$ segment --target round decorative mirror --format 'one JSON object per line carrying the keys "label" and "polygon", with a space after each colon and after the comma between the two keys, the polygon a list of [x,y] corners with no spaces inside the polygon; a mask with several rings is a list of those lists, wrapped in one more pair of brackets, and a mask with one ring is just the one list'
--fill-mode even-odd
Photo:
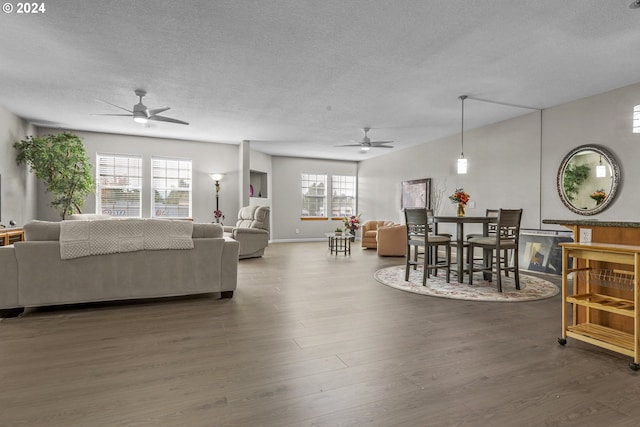
{"label": "round decorative mirror", "polygon": [[562,201],[571,211],[583,215],[594,215],[604,210],[614,201],[620,181],[620,173],[618,163],[610,152],[601,146],[593,145],[584,145],[574,149],[565,156],[558,171],[557,180],[557,190]]}

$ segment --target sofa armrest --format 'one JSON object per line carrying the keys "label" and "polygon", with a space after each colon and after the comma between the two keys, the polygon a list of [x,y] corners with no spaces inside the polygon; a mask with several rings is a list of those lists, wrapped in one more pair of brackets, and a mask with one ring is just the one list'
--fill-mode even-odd
{"label": "sofa armrest", "polygon": [[223,226],[223,232],[226,233],[232,233],[235,227],[236,226]]}
{"label": "sofa armrest", "polygon": [[265,235],[268,237],[269,233],[267,230],[255,228],[233,228],[232,233],[232,237],[237,240],[237,236],[238,236],[247,235],[245,236],[254,235]]}
{"label": "sofa armrest", "polygon": [[225,242],[223,247],[221,267],[221,290],[222,292],[235,290],[237,286],[237,271],[240,245],[238,241],[225,237]]}
{"label": "sofa armrest", "polygon": [[15,254],[15,250],[13,245],[0,247],[0,271],[1,275],[0,286],[0,309],[5,309],[18,307],[18,271],[17,260]]}

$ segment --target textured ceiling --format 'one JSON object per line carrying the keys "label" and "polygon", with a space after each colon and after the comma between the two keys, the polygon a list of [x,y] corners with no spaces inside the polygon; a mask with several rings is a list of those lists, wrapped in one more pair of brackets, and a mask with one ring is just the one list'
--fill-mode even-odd
{"label": "textured ceiling", "polygon": [[[57,0],[46,2],[46,13],[28,15],[13,13],[0,14],[0,105],[22,117],[49,127],[235,144],[249,139],[253,149],[276,155],[358,160],[391,151],[377,148],[364,155],[357,147],[334,147],[359,141],[363,127],[371,127],[370,139],[393,140],[397,149],[460,132],[460,95],[545,108],[640,81],[640,9],[629,9],[630,0],[401,0],[289,0],[141,1],[107,0],[97,1]],[[164,115],[191,122],[189,126],[157,122],[141,126],[129,118],[92,115],[123,112],[96,99],[131,108],[137,101],[133,91],[139,88],[147,90],[146,106],[172,106]],[[530,112],[526,110],[469,100],[465,102],[465,128],[473,128]]]}

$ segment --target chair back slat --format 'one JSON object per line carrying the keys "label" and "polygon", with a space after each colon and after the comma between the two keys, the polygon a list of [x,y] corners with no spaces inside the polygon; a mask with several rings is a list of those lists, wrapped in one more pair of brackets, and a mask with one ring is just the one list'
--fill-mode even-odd
{"label": "chair back slat", "polygon": [[[497,221],[487,223],[487,229],[489,234],[496,234],[498,229],[497,219],[495,220]],[[499,213],[499,209],[486,209],[486,216],[489,217],[498,217]]]}
{"label": "chair back slat", "polygon": [[498,213],[498,220],[497,224],[499,232],[500,238],[505,239],[517,239],[519,235],[520,223],[521,223],[522,209],[500,209]]}
{"label": "chair back slat", "polygon": [[425,232],[428,228],[427,223],[427,213],[426,209],[418,208],[413,208],[409,209],[405,209],[405,221],[407,229],[407,233],[409,240],[420,238],[424,239]]}

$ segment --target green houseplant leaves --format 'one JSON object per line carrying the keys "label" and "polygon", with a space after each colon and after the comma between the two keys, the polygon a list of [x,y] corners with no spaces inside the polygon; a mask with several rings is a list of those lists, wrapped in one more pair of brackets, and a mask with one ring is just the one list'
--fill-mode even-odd
{"label": "green houseplant leaves", "polygon": [[36,137],[30,136],[14,144],[14,148],[18,151],[16,158],[18,164],[28,164],[37,177],[46,183],[46,191],[52,195],[53,199],[50,205],[60,213],[63,220],[68,215],[81,211],[85,197],[95,191],[95,183],[91,164],[86,154],[85,148],[81,140],[78,136],[68,132],[64,132],[59,134]]}

